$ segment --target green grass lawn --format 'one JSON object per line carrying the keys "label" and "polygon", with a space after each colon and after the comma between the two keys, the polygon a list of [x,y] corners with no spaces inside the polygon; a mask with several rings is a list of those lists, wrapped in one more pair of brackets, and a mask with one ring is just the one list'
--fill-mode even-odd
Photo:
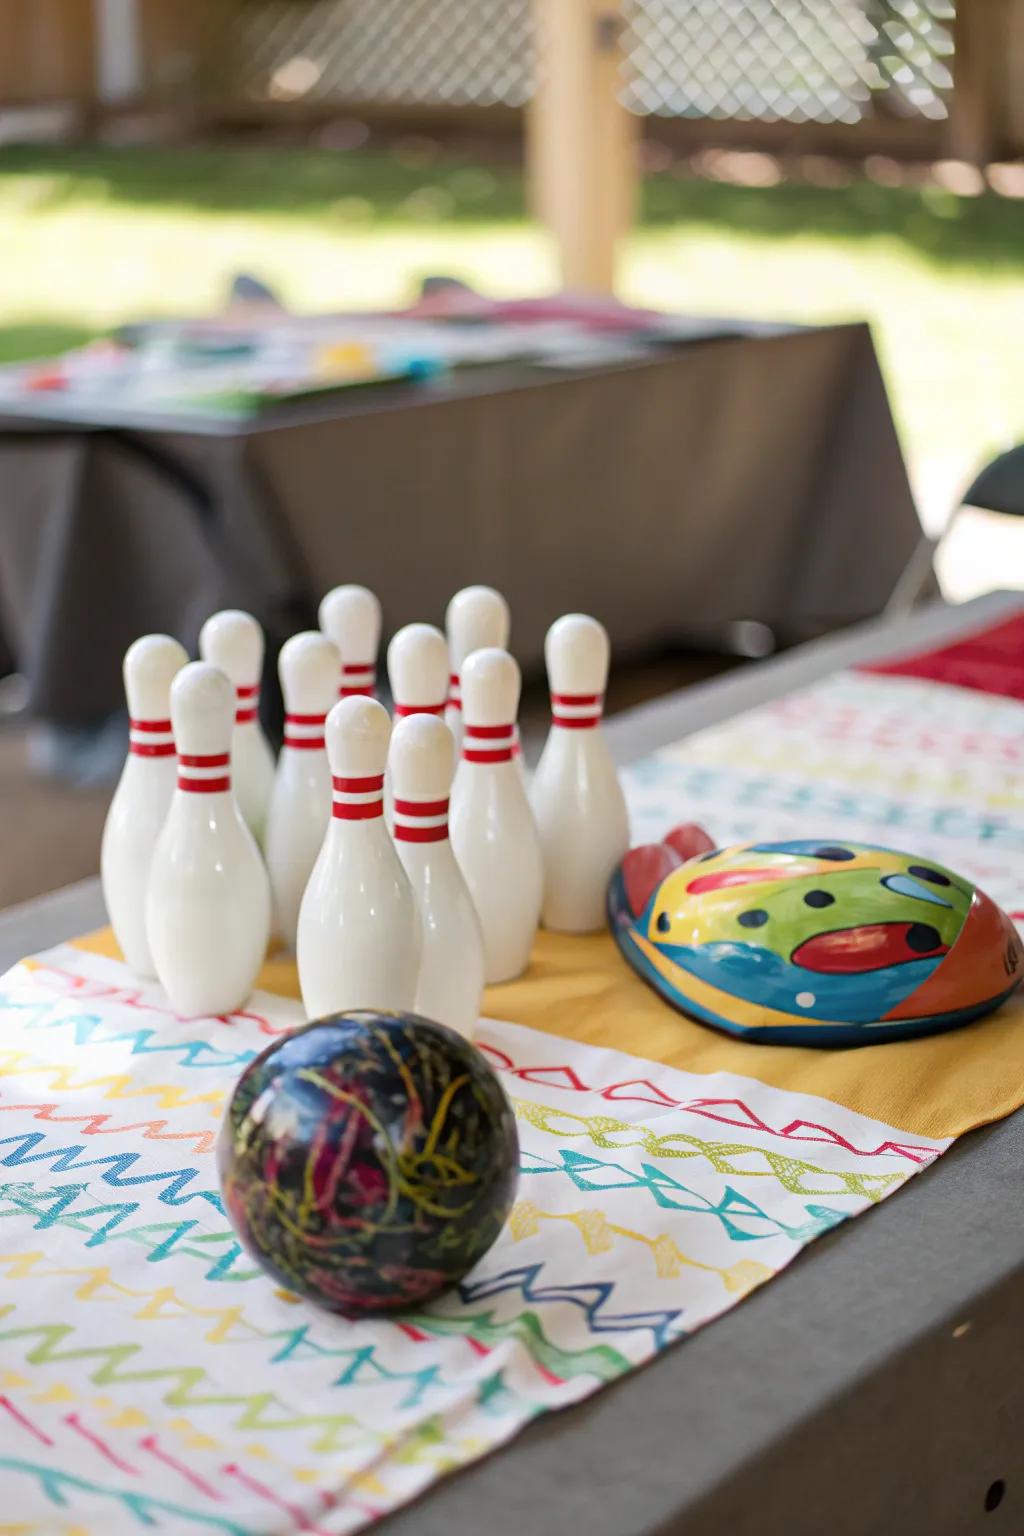
{"label": "green grass lawn", "polygon": [[[408,297],[423,274],[449,271],[497,295],[542,291],[555,283],[554,255],[544,233],[527,220],[519,171],[444,158],[415,143],[403,151],[346,153],[280,148],[142,150],[25,148],[0,150],[0,358],[13,359],[58,350],[130,318],[207,311],[220,301],[231,273],[242,268],[266,278],[299,310],[394,304]],[[918,475],[955,475],[1007,441],[1024,437],[1024,203],[994,196],[960,197],[933,187],[891,189],[863,179],[836,190],[791,183],[770,187],[743,187],[663,174],[646,179],[640,223],[623,256],[621,292],[626,300],[693,312],[804,320],[867,318],[872,322],[908,456]]]}

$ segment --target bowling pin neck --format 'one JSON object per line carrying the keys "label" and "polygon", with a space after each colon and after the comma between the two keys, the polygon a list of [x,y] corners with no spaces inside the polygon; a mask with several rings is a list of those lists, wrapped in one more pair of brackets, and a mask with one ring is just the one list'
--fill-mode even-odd
{"label": "bowling pin neck", "polygon": [[561,730],[583,731],[597,728],[602,720],[604,698],[602,693],[551,693],[552,727]]}
{"label": "bowling pin neck", "polygon": [[449,799],[447,797],[431,801],[396,798],[393,803],[393,836],[396,842],[423,844],[446,842],[449,836]]}
{"label": "bowling pin neck", "polygon": [[485,725],[465,725],[462,756],[464,761],[478,765],[495,765],[512,761],[517,745],[517,735],[515,722],[505,724]]}
{"label": "bowling pin neck", "polygon": [[346,662],[342,665],[339,698],[359,696],[375,697],[376,669],[372,662],[360,662],[352,663]]}
{"label": "bowling pin neck", "polygon": [[403,704],[396,701],[393,705],[393,714],[396,719],[405,718],[412,715],[425,714],[437,717],[443,717],[446,709],[446,699],[439,702],[419,704]]}
{"label": "bowling pin neck", "polygon": [[178,760],[178,770],[177,789],[191,795],[229,794],[231,787],[230,764],[230,752],[214,754],[180,754]]}
{"label": "bowling pin neck", "polygon": [[237,701],[235,719],[236,726],[254,722],[258,719],[260,696],[260,683],[236,687],[236,697]]}
{"label": "bowling pin neck", "polygon": [[285,718],[283,744],[285,749],[305,751],[325,750],[325,727],[326,713],[299,714],[295,713],[286,713]]}
{"label": "bowling pin neck", "polygon": [[370,822],[379,821],[383,829],[383,797],[384,775],[380,773],[358,777],[332,776],[332,818],[339,822]]}
{"label": "bowling pin neck", "polygon": [[129,722],[129,755],[145,759],[173,758],[175,754],[175,747],[171,719],[139,719],[131,718]]}

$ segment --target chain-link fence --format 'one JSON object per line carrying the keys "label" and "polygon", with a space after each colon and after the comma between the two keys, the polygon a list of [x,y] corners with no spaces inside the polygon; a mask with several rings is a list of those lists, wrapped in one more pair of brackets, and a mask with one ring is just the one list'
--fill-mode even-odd
{"label": "chain-link fence", "polygon": [[[626,0],[624,100],[636,114],[695,119],[852,123],[880,114],[931,119],[946,118],[951,81],[953,0]],[[435,106],[522,106],[532,93],[536,70],[531,0],[236,0],[218,7],[212,85],[222,99],[261,101],[299,97],[307,101]]]}

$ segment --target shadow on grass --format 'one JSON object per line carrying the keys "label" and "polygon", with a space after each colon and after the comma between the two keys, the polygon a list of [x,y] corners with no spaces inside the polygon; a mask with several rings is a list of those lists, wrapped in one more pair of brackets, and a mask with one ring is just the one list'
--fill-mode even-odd
{"label": "shadow on grass", "polygon": [[837,189],[787,181],[770,187],[750,187],[663,175],[649,177],[644,184],[642,222],[649,228],[698,223],[777,239],[813,235],[844,241],[874,240],[881,237],[897,240],[934,262],[990,267],[995,265],[1024,270],[1024,203],[986,192],[976,197],[957,196],[936,186],[884,187],[863,177]]}
{"label": "shadow on grass", "polygon": [[[444,155],[414,167],[387,151],[340,152],[287,147],[101,148],[52,148],[25,146],[0,150],[0,193],[24,211],[97,204],[321,219],[326,227],[381,223],[490,224],[522,221],[526,216],[521,172],[510,166],[487,166]],[[855,242],[888,236],[937,263],[1024,268],[1024,204],[989,193],[964,198],[935,187],[885,187],[863,178],[836,189],[789,182],[770,187],[749,187],[664,174],[647,178],[643,190],[641,225],[651,230],[700,225],[773,238],[815,235]]]}
{"label": "shadow on grass", "polygon": [[0,364],[55,356],[67,350],[84,344],[103,332],[68,323],[30,320],[0,327]]}

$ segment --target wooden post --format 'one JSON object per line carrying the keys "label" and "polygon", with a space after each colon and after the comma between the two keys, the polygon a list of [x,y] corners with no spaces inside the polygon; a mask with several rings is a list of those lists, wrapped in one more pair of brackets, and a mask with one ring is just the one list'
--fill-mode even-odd
{"label": "wooden post", "polygon": [[953,157],[984,165],[1000,152],[1006,132],[1007,104],[1007,52],[1010,14],[1007,0],[962,0],[957,6],[954,24],[953,92],[949,128],[949,146]]}
{"label": "wooden post", "polygon": [[533,0],[538,59],[538,82],[527,120],[527,153],[533,213],[552,230],[558,244],[563,287],[576,290],[611,293],[615,285],[616,248],[632,222],[635,199],[635,120],[622,104],[621,36],[623,27],[621,0]]}

